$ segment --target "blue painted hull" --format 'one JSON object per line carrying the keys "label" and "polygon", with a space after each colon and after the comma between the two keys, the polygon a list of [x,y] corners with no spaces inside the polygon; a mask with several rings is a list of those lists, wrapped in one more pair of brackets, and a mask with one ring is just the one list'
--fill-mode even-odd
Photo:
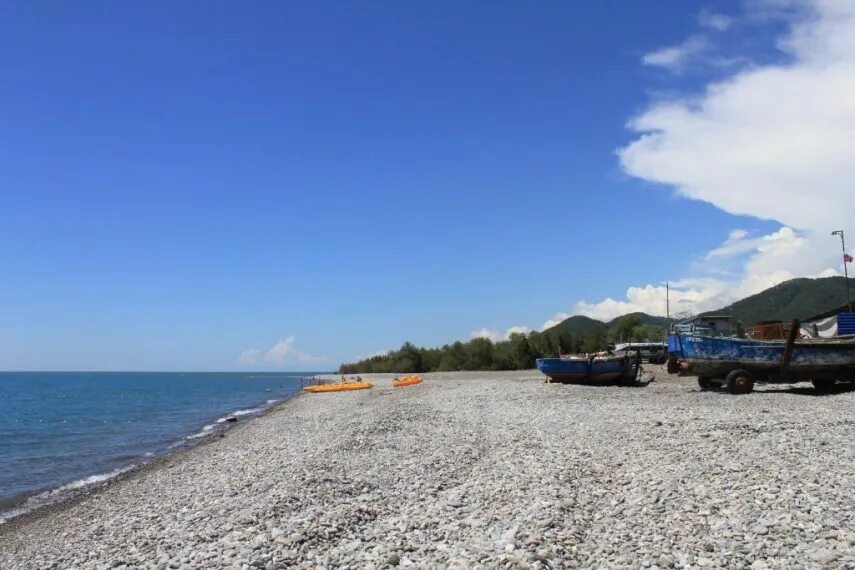
{"label": "blue painted hull", "polygon": [[624,378],[634,378],[637,371],[637,366],[634,359],[626,357],[612,357],[588,358],[574,357],[572,358],[548,358],[538,359],[536,363],[538,370],[556,382],[593,382],[602,383],[615,381]]}
{"label": "blue painted hull", "polygon": [[684,357],[683,353],[681,348],[680,341],[677,334],[669,334],[667,342],[667,348],[669,356],[674,356],[681,359]]}
{"label": "blue painted hull", "polygon": [[[771,380],[776,379],[782,372],[782,364],[786,343],[782,340],[759,340],[679,335],[678,341],[687,366],[686,371],[695,375],[712,377],[723,376],[733,369],[742,368]],[[838,339],[798,340],[793,346],[789,365],[786,371],[787,380],[800,380],[829,378],[841,380],[855,378],[855,341]]]}

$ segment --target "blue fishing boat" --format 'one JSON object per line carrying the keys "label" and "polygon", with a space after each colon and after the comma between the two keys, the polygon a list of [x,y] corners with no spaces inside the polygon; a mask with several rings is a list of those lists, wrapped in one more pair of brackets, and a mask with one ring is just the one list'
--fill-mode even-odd
{"label": "blue fishing boat", "polygon": [[731,393],[751,392],[755,381],[782,382],[812,381],[818,389],[828,389],[838,380],[855,381],[855,338],[833,338],[797,339],[798,324],[794,324],[793,332],[787,340],[761,340],[679,334],[674,337],[682,358],[680,374],[697,376],[699,384],[703,389],[718,385],[726,385]]}
{"label": "blue fishing boat", "polygon": [[638,359],[633,355],[624,355],[620,356],[606,355],[576,356],[566,355],[559,358],[547,358],[537,359],[536,364],[538,370],[547,376],[551,381],[564,383],[581,382],[606,383],[621,380],[635,380],[638,370]]}

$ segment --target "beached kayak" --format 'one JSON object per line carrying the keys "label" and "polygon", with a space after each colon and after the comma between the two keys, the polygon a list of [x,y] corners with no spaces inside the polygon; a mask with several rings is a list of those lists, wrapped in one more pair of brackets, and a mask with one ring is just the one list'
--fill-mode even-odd
{"label": "beached kayak", "polygon": [[393,379],[393,387],[403,387],[417,384],[422,382],[423,378],[420,376],[415,375],[411,376],[407,376],[399,379]]}
{"label": "beached kayak", "polygon": [[373,384],[366,381],[362,381],[360,382],[347,382],[331,384],[323,384],[308,386],[302,389],[305,391],[313,393],[319,393],[334,392],[358,390],[370,389],[373,388]]}

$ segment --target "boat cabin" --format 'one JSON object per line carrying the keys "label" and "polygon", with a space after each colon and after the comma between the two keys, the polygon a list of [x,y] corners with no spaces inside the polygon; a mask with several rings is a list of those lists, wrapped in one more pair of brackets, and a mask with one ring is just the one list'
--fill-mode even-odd
{"label": "boat cabin", "polygon": [[663,342],[632,342],[628,343],[617,343],[611,351],[616,355],[625,355],[634,354],[638,352],[641,359],[653,363],[664,363],[667,357],[667,343]]}

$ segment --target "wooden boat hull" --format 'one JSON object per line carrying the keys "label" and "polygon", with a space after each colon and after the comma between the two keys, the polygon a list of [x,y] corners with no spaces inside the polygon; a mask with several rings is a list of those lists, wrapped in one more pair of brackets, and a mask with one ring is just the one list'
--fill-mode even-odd
{"label": "wooden boat hull", "polygon": [[555,382],[566,383],[607,383],[629,378],[635,378],[637,371],[636,359],[626,356],[618,357],[599,357],[585,358],[581,357],[567,358],[550,358],[538,359],[536,363],[538,370]]}
{"label": "wooden boat hull", "polygon": [[855,380],[855,339],[809,339],[797,340],[793,343],[789,362],[783,367],[786,340],[761,340],[680,335],[678,340],[684,360],[682,373],[706,377],[721,377],[736,369],[745,369],[761,379],[790,381],[822,379]]}
{"label": "wooden boat hull", "polygon": [[398,379],[393,380],[393,387],[397,388],[420,384],[424,379],[420,376],[415,375],[413,376],[408,376]]}
{"label": "wooden boat hull", "polygon": [[360,390],[370,389],[373,388],[373,384],[369,382],[345,382],[347,383],[324,384],[314,385],[303,388],[303,390],[312,393],[321,393],[336,392]]}

